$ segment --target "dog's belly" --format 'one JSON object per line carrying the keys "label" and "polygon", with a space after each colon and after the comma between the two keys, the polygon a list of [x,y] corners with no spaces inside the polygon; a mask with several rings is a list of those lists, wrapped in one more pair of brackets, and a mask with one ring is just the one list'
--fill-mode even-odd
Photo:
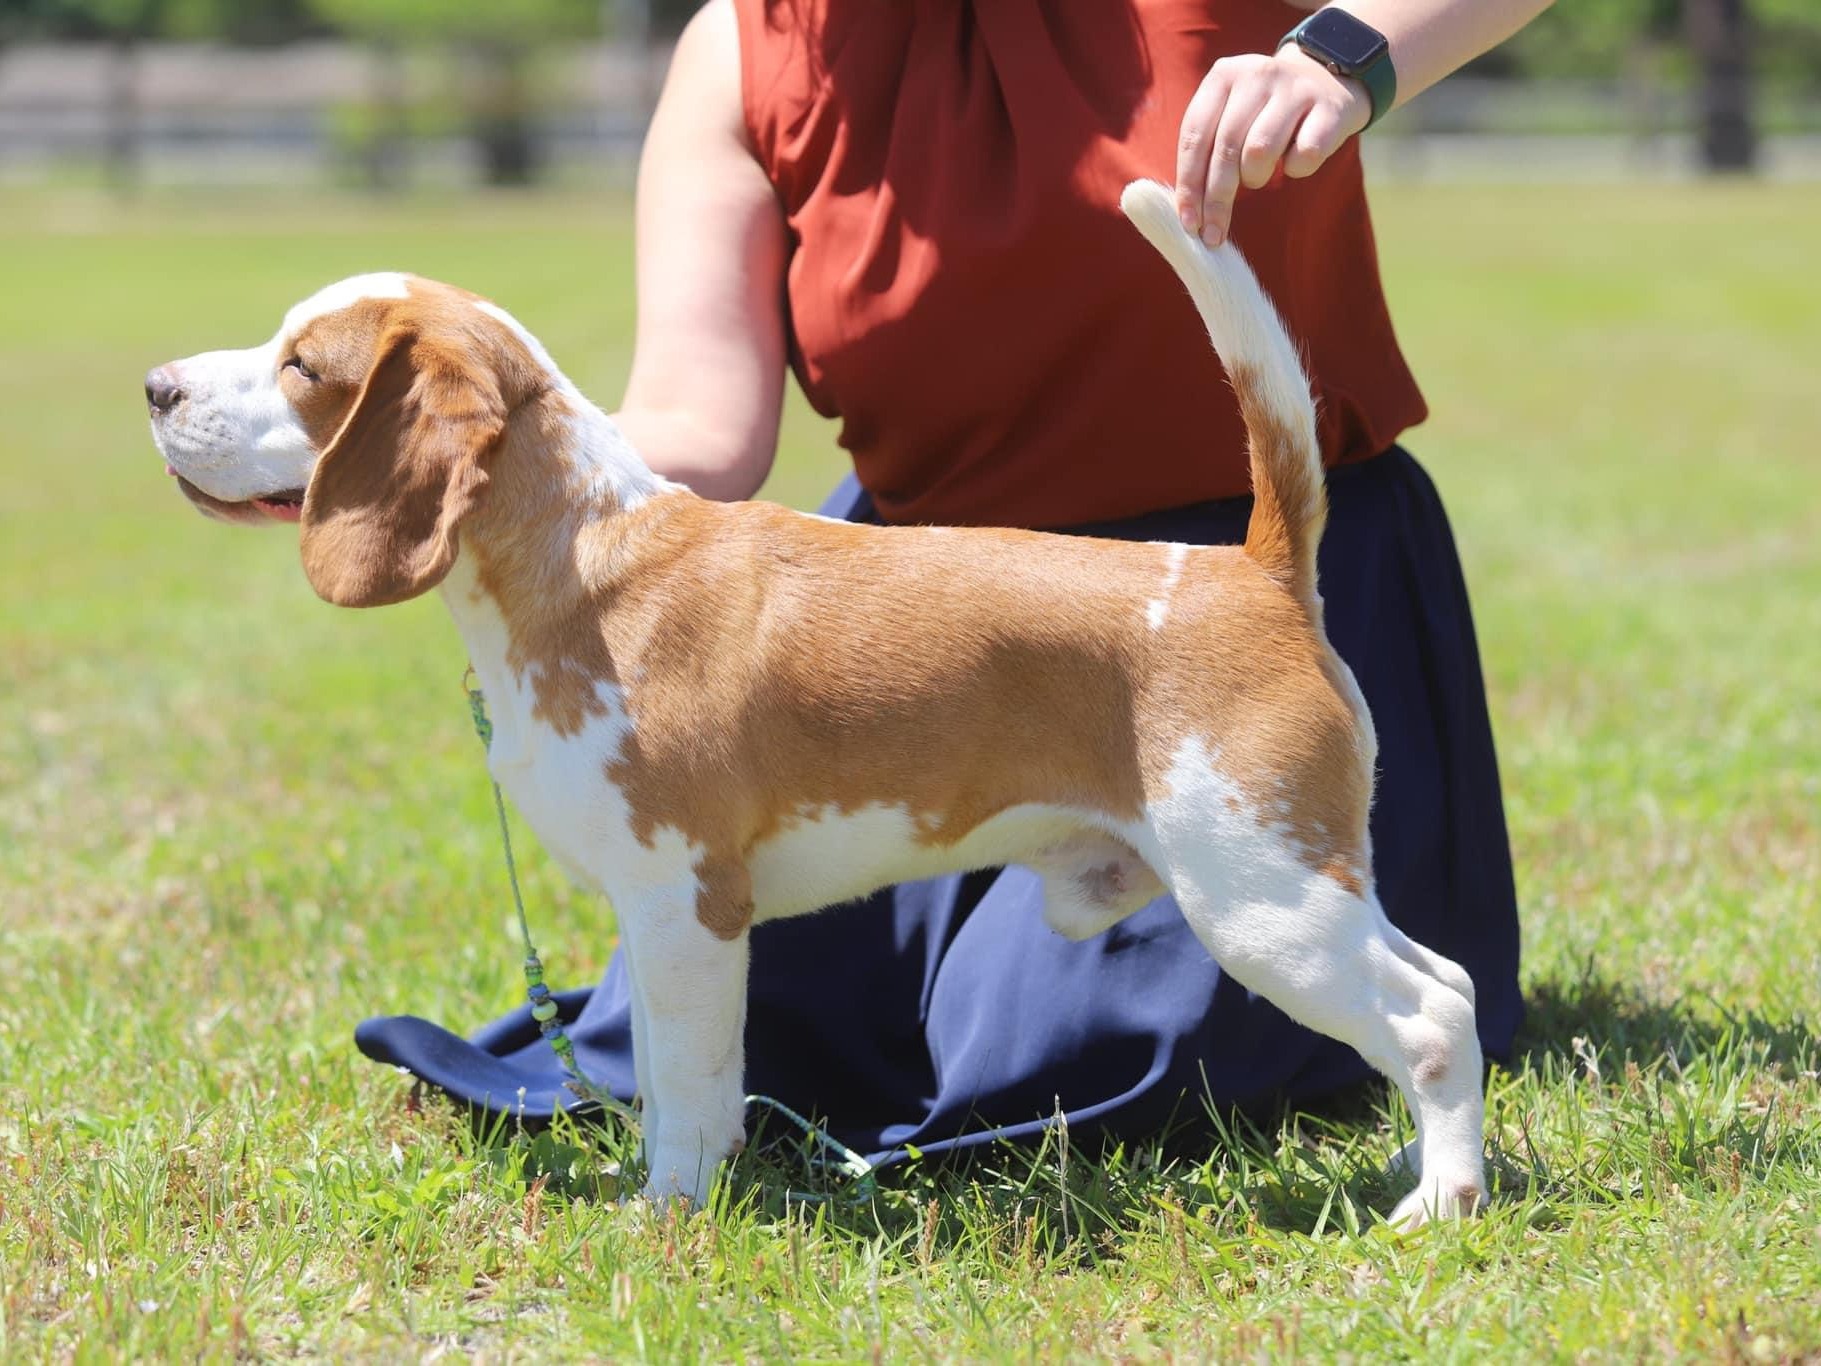
{"label": "dog's belly", "polygon": [[1099,827],[1087,814],[1063,808],[1029,805],[1015,807],[993,816],[951,843],[933,842],[905,807],[869,805],[850,812],[827,808],[805,812],[753,848],[748,860],[756,920],[787,918],[858,898],[890,885],[950,873],[1031,860],[1042,851],[1076,840]]}

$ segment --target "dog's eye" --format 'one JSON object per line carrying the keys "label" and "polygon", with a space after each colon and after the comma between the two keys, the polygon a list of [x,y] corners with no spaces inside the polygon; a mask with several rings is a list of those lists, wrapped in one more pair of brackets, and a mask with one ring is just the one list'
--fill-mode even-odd
{"label": "dog's eye", "polygon": [[284,362],[283,368],[296,370],[303,379],[310,381],[320,380],[320,375],[305,364],[301,357],[294,355]]}

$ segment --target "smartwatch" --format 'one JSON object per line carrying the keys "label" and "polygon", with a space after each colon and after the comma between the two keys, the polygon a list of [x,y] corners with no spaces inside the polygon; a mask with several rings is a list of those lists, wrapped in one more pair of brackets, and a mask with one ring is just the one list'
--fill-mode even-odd
{"label": "smartwatch", "polygon": [[1360,81],[1368,92],[1371,108],[1367,128],[1388,113],[1396,97],[1396,76],[1390,57],[1388,40],[1380,32],[1343,10],[1325,7],[1312,13],[1293,28],[1279,43],[1278,48],[1293,43],[1335,74]]}

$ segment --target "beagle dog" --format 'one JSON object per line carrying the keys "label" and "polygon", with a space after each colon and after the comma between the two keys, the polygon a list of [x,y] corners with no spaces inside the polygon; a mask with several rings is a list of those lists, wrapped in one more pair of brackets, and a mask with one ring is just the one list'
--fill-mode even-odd
{"label": "beagle dog", "polygon": [[155,442],[186,496],[206,514],[237,523],[297,522],[308,581],[330,603],[370,608],[441,590],[494,712],[491,771],[555,858],[615,907],[630,965],[648,1195],[702,1202],[717,1164],[742,1145],[743,1028],[750,925],[847,901],[900,881],[1014,862],[1041,875],[1050,927],[1078,940],[1100,933],[1167,890],[1223,970],[1300,1022],[1350,1044],[1401,1088],[1418,1132],[1403,1161],[1418,1183],[1390,1216],[1401,1227],[1474,1210],[1485,1200],[1481,1063],[1469,974],[1392,927],[1375,896],[1368,828],[1377,741],[1359,689],[1325,637],[1314,562],[1326,504],[1309,387],[1281,322],[1239,254],[1189,237],[1164,186],[1134,182],[1121,207],[1187,286],[1233,383],[1248,431],[1256,502],[1243,548],[1094,541],[1024,531],[840,524],[760,502],[716,504],[656,476],[514,318],[471,293],[404,274],[364,275],[332,285],[293,309],[263,346],[203,354],[155,368],[145,382]]}

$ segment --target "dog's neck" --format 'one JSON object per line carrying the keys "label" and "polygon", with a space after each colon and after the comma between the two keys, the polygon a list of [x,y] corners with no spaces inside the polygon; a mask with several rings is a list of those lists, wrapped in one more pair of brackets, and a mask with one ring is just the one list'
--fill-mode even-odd
{"label": "dog's neck", "polygon": [[488,301],[475,305],[509,328],[545,375],[547,384],[513,415],[489,476],[497,484],[513,484],[522,478],[530,484],[529,497],[543,490],[576,506],[602,510],[603,516],[632,508],[657,493],[678,488],[649,469],[604,410],[592,403],[556,364],[543,344],[510,314]]}
{"label": "dog's neck", "polygon": [[[564,637],[586,630],[593,611],[627,569],[625,547],[632,534],[630,513],[660,495],[692,496],[647,468],[610,418],[564,380],[525,404],[513,416],[488,469],[488,485],[475,510],[461,523],[458,554],[441,588],[495,720],[494,767],[509,766],[525,756],[525,738],[537,695],[536,662],[564,649]],[[513,603],[511,619],[501,608]]]}

